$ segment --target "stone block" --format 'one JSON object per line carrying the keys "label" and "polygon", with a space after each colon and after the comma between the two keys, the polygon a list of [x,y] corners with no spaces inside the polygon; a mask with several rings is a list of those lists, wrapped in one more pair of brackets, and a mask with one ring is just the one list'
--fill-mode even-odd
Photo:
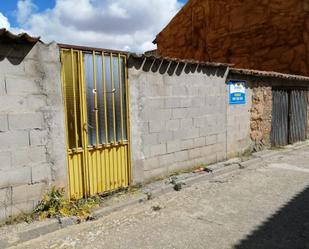
{"label": "stone block", "polygon": [[48,183],[51,181],[52,177],[51,169],[51,165],[44,163],[45,164],[41,164],[33,166],[32,165],[31,176],[32,180],[32,184],[40,183],[41,182]]}
{"label": "stone block", "polygon": [[149,129],[150,133],[156,132],[160,132],[165,130],[165,121],[160,120],[156,120],[154,121],[150,121],[149,124]]}
{"label": "stone block", "polygon": [[20,147],[29,146],[29,136],[27,131],[10,131],[8,132],[0,133],[0,142],[1,140],[0,146],[0,150],[3,149],[17,148]]}
{"label": "stone block", "polygon": [[9,129],[12,130],[16,130],[35,129],[42,129],[44,125],[43,122],[43,117],[42,113],[38,112],[34,113],[22,113],[10,114],[8,115],[9,125]]}
{"label": "stone block", "polygon": [[12,166],[15,167],[24,166],[32,164],[37,164],[46,162],[46,151],[45,147],[41,146],[38,146],[34,147],[29,147],[21,149],[15,150],[12,153]]}
{"label": "stone block", "polygon": [[0,114],[0,132],[4,132],[8,131],[8,119],[7,114]]}
{"label": "stone block", "polygon": [[165,99],[160,97],[158,98],[150,98],[146,99],[144,103],[143,104],[143,105],[148,107],[150,108],[157,109],[161,109],[165,107]]}
{"label": "stone block", "polygon": [[192,101],[192,99],[190,98],[185,98],[181,99],[180,103],[180,107],[185,108],[187,108],[193,106]]}
{"label": "stone block", "polygon": [[36,111],[42,108],[43,107],[47,106],[47,97],[44,95],[40,95],[36,94],[38,95],[28,95],[25,97],[25,101],[29,111],[30,110]]}
{"label": "stone block", "polygon": [[180,127],[180,120],[176,119],[172,120],[170,120],[166,121],[166,130],[169,131],[177,131]]}
{"label": "stone block", "polygon": [[29,167],[21,167],[19,168],[12,168],[8,170],[2,171],[0,175],[0,188],[2,188],[10,186],[14,186],[30,184],[31,182],[31,168]]}
{"label": "stone block", "polygon": [[26,77],[18,76],[20,77],[14,76],[7,76],[5,80],[6,80],[6,84],[7,94],[10,95],[17,95],[36,94],[42,92],[42,79],[36,78]]}
{"label": "stone block", "polygon": [[176,85],[178,86],[173,86],[172,91],[173,96],[185,96],[189,95],[187,93],[187,88],[184,86]]}
{"label": "stone block", "polygon": [[31,130],[29,134],[30,140],[30,146],[45,146],[47,144],[48,138],[48,134],[47,130]]}
{"label": "stone block", "polygon": [[37,184],[30,184],[17,186],[12,188],[12,201],[13,205],[15,204],[24,203],[41,199],[42,196],[46,193],[48,184],[43,183],[39,183]]}
{"label": "stone block", "polygon": [[10,151],[3,151],[1,152],[0,153],[0,171],[3,170],[11,168],[12,164],[12,160],[11,153]]}
{"label": "stone block", "polygon": [[166,149],[166,144],[160,144],[156,145],[150,146],[150,155],[151,157],[154,156],[162,155],[166,153],[167,152]]}
{"label": "stone block", "polygon": [[14,217],[21,214],[31,214],[35,207],[35,202],[33,201],[28,201],[23,203],[13,204],[12,206],[8,207],[10,214],[11,217]]}

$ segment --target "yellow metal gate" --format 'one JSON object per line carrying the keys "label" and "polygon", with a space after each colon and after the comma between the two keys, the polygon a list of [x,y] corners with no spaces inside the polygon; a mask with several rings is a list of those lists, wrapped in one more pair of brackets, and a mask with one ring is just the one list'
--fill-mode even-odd
{"label": "yellow metal gate", "polygon": [[70,196],[75,199],[83,197],[127,187],[130,183],[129,134],[128,129],[129,125],[128,116],[128,89],[126,63],[126,55],[116,52],[111,52],[70,48],[63,45],[61,49],[62,75],[67,133],[67,153],[69,185]]}

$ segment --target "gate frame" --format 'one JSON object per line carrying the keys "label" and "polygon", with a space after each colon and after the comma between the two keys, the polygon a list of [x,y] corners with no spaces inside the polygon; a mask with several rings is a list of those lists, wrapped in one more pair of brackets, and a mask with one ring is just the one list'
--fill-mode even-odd
{"label": "gate frame", "polygon": [[[84,131],[84,122],[88,123],[87,122],[87,104],[85,87],[84,64],[82,59],[83,52],[100,53],[116,54],[120,56],[124,57],[125,77],[124,76],[125,82],[126,97],[125,95],[126,105],[125,107],[126,113],[127,146],[128,150],[127,154],[128,186],[132,185],[132,172],[131,149],[131,139],[130,106],[130,94],[128,72],[128,68],[127,61],[129,53],[124,51],[107,49],[93,47],[81,46],[65,44],[58,44],[60,52],[61,70],[61,74],[63,97],[65,112],[67,112],[66,89],[65,84],[65,76],[63,62],[63,51],[70,50],[78,53],[77,57],[80,62],[77,66],[81,69],[78,73],[81,80],[80,85],[80,94],[82,98],[80,100],[80,108],[81,116],[80,120],[81,124],[81,143],[82,149],[78,148],[75,149],[75,153],[79,152],[83,154],[83,164],[82,168],[87,176],[83,176],[82,187],[83,196],[79,196],[78,198],[89,197],[88,193],[90,190],[88,185],[90,181],[84,180],[89,177],[89,166],[87,167],[89,149],[88,142],[88,133]],[[75,198],[70,191],[69,160],[70,152],[74,154],[73,150],[69,148],[69,138],[68,125],[67,114],[65,114],[66,152],[66,161],[68,184],[68,188],[69,198]],[[109,144],[102,147],[104,148],[117,147],[113,145]],[[111,192],[118,189],[114,189],[106,192]],[[75,129],[75,133],[77,132]]]}

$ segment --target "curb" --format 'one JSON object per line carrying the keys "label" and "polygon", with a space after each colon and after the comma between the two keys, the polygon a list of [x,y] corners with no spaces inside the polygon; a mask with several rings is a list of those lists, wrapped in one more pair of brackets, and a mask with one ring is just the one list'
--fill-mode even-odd
{"label": "curb", "polygon": [[[175,179],[174,183],[177,184],[184,185],[184,188],[191,186],[196,183],[203,181],[208,181],[218,176],[238,171],[244,169],[250,169],[251,167],[258,168],[264,164],[264,160],[281,154],[282,150],[278,151],[269,150],[258,152],[253,154],[251,158],[243,162],[242,162],[240,158],[234,158],[225,162],[221,162],[208,167],[213,173],[208,173],[204,172],[200,173],[190,174],[184,179]],[[167,193],[175,191],[174,186],[171,182],[167,182],[166,179],[158,183],[159,185],[152,187],[147,186],[139,191],[142,192],[136,194],[127,200],[121,201],[121,203],[113,204],[110,206],[103,207],[98,209],[93,212],[95,218],[101,218],[114,212],[122,210],[127,207],[148,201],[149,200],[155,198]],[[25,232],[18,233],[19,240],[18,238],[13,242],[8,241],[8,239],[4,239],[0,240],[0,248],[5,249],[25,242],[70,226],[76,225],[77,221],[72,218],[64,218],[59,220],[54,219],[52,220],[48,220],[43,224]],[[305,142],[284,149],[285,153],[308,146],[309,142]]]}

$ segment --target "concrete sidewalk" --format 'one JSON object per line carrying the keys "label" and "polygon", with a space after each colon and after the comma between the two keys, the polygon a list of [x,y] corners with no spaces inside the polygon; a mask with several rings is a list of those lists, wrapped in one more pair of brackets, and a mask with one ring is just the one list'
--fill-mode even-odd
{"label": "concrete sidewalk", "polygon": [[128,206],[122,210],[111,213],[93,222],[72,226],[24,243],[12,248],[81,248],[85,249],[106,248],[202,248],[216,249],[235,248],[239,249],[272,248],[284,248],[288,249],[297,248],[309,248],[309,145],[278,151],[257,153],[251,163],[242,165],[248,167],[242,170],[236,170],[204,180],[203,178],[178,192],[170,191],[149,201]]}

